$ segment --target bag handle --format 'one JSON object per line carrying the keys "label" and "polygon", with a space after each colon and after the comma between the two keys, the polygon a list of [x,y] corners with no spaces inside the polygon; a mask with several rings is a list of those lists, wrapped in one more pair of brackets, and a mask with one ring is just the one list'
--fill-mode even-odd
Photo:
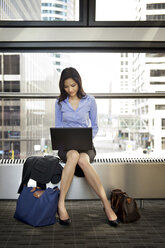
{"label": "bag handle", "polygon": [[53,189],[53,191],[59,190],[58,186],[55,186]]}
{"label": "bag handle", "polygon": [[[41,190],[41,188],[39,187],[33,187],[30,192],[32,192],[34,197],[39,198],[41,197],[45,190]],[[34,193],[33,194],[33,192],[34,192]]]}
{"label": "bag handle", "polygon": [[119,189],[115,189],[110,192],[113,194],[126,194],[125,190],[123,193],[123,191]]}
{"label": "bag handle", "polygon": [[45,191],[46,190],[37,190],[39,191],[35,191],[33,194],[34,197],[39,198],[40,198]]}
{"label": "bag handle", "polygon": [[[36,190],[33,194],[34,197],[39,198],[43,195],[44,192],[45,192],[45,190]],[[58,190],[58,187],[56,186],[53,188],[53,191],[57,191]],[[37,187],[38,189],[41,189],[39,187]],[[36,187],[35,188],[36,188]],[[33,190],[33,189],[32,189]],[[31,192],[32,192],[32,191]]]}

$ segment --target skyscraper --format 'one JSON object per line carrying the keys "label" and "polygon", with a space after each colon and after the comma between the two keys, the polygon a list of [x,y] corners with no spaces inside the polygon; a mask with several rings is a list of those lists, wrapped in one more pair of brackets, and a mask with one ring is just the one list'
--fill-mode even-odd
{"label": "skyscraper", "polygon": [[[165,105],[163,99],[140,99],[135,101],[135,112],[140,118],[140,125],[139,130],[137,134],[137,140],[140,136],[140,141],[141,145],[147,148],[148,141],[155,151],[163,151],[165,148],[165,135],[164,131],[165,127]],[[134,76],[135,92],[165,92],[165,53],[136,53],[134,57],[134,69],[135,73]],[[142,0],[137,2],[136,11],[137,9],[137,20],[147,20],[151,21],[156,20],[165,20],[165,0]]]}

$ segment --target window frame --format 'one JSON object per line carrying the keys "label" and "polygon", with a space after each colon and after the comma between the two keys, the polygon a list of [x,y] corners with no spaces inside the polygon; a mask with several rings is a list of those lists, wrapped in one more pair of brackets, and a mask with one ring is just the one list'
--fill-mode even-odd
{"label": "window frame", "polygon": [[79,21],[16,21],[12,20],[10,21],[0,20],[0,28],[15,27],[41,27],[39,28],[46,27],[136,27],[165,27],[165,21],[97,21],[95,20],[96,0],[79,0]]}
{"label": "window frame", "polygon": [[[141,52],[150,53],[165,52],[165,39],[162,41],[154,41],[150,40],[146,41],[139,40],[135,41],[115,40],[94,40],[88,41],[80,39],[77,41],[71,41],[67,40],[63,41],[50,41],[52,42],[44,41],[20,41],[22,40],[16,42],[11,39],[10,41],[4,41],[0,40],[0,52],[51,52],[55,53],[70,52],[115,52]],[[54,30],[61,28],[61,32],[65,28],[75,30],[77,33],[77,28],[81,28],[81,30],[94,28],[97,32],[97,29],[103,28],[107,29],[116,27],[132,29],[149,27],[149,29],[157,27],[161,29],[165,27],[165,21],[95,21],[95,16],[96,0],[79,0],[80,10],[79,8],[80,17],[79,21],[0,21],[0,29],[4,30],[9,28],[13,30],[19,28],[24,28],[27,30],[30,28],[36,28],[39,30],[43,28],[55,28]],[[165,98],[165,93],[143,93],[139,94],[135,93],[124,93],[108,94],[93,94],[98,98]],[[34,94],[24,95],[20,93],[12,93],[0,93],[1,98],[11,98],[15,97],[24,98],[56,98],[56,95],[41,95]]]}

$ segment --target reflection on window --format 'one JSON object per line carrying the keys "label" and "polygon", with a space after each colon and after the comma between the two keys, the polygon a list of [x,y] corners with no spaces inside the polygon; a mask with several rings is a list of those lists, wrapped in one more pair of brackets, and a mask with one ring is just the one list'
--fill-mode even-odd
{"label": "reflection on window", "polygon": [[31,21],[41,20],[54,21],[58,20],[63,21],[78,21],[79,19],[79,0],[67,0],[63,1],[57,0],[26,0],[28,1],[16,0],[9,1],[7,0],[1,0],[0,3],[0,20],[17,20],[21,21],[26,20],[33,20]]}
{"label": "reflection on window", "polygon": [[113,1],[105,0],[96,0],[96,21],[136,21],[134,20],[143,21],[147,20],[150,21],[161,20],[165,20],[165,3],[160,3],[160,0],[155,0],[154,3],[149,3],[149,1],[139,0],[117,0]]}

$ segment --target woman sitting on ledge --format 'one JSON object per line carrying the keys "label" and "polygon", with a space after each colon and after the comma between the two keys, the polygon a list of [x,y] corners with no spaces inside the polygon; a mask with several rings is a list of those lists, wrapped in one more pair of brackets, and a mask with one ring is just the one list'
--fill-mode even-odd
{"label": "woman sitting on ledge", "polygon": [[[83,89],[82,85],[82,81],[80,76],[76,69],[71,67],[63,70],[59,81],[60,95],[57,100],[55,106],[55,127],[88,127],[91,122],[92,130],[92,135],[94,139],[98,131],[97,116],[97,109],[96,102],[94,97],[86,94]],[[86,179],[89,184],[100,198],[103,204],[103,207],[108,220],[108,223],[112,226],[116,227],[118,224],[118,220],[116,215],[112,209],[110,203],[107,198],[105,191],[101,182],[95,170],[90,164],[94,159],[96,152],[94,146],[92,150],[79,151],[75,150],[59,150],[58,153],[59,157],[66,163],[62,173],[62,176],[60,190],[60,194],[58,206],[59,222],[63,225],[68,225],[72,222],[65,207],[65,199],[73,178],[75,171],[82,172]]]}

